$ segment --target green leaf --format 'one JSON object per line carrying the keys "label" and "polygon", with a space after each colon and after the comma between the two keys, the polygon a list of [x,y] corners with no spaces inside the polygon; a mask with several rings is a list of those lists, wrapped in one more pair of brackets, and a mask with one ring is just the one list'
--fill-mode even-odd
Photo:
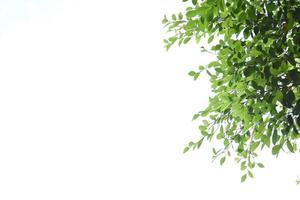
{"label": "green leaf", "polygon": [[183,19],[183,14],[180,12],[178,15],[178,19],[181,20]]}
{"label": "green leaf", "polygon": [[201,14],[201,11],[199,10],[191,10],[187,12],[186,15],[187,18],[191,18]]}
{"label": "green leaf", "polygon": [[198,68],[200,70],[204,70],[206,68],[202,65],[199,65]]}
{"label": "green leaf", "polygon": [[173,14],[172,17],[173,20],[176,20],[177,18],[175,14]]}
{"label": "green leaf", "polygon": [[279,138],[278,133],[277,135],[277,131],[276,129],[273,133],[272,138],[272,142],[274,145],[278,142]]}
{"label": "green leaf", "polygon": [[254,177],[251,171],[248,171],[248,175],[251,179],[252,178]]}
{"label": "green leaf", "polygon": [[201,146],[203,142],[204,138],[204,137],[198,141],[196,145],[197,147],[198,150]]}
{"label": "green leaf", "polygon": [[212,75],[209,70],[206,70],[206,72],[211,78],[212,76]]}
{"label": "green leaf", "polygon": [[266,136],[267,135],[262,135],[261,137],[263,144],[268,145],[266,146],[270,147],[270,137]]}
{"label": "green leaf", "polygon": [[184,44],[187,44],[191,39],[191,37],[186,37],[183,41]]}
{"label": "green leaf", "polygon": [[283,97],[283,98],[282,102],[285,107],[290,108],[292,107],[293,102],[295,99],[295,95],[292,90],[289,90]]}
{"label": "green leaf", "polygon": [[200,73],[196,73],[194,76],[194,80],[197,80],[199,77]]}
{"label": "green leaf", "polygon": [[216,149],[214,148],[212,148],[213,154],[216,155],[217,153]]}
{"label": "green leaf", "polygon": [[255,20],[253,19],[257,19],[256,18],[255,8],[253,7],[249,7],[247,11],[247,13],[250,19]]}
{"label": "green leaf", "polygon": [[215,67],[220,66],[220,63],[217,61],[213,61],[208,64],[209,69],[211,67]]}
{"label": "green leaf", "polygon": [[290,141],[288,139],[287,142],[287,146],[290,152],[294,153],[294,149]]}
{"label": "green leaf", "polygon": [[266,5],[267,10],[269,13],[277,9],[277,7],[274,3],[270,3]]}
{"label": "green leaf", "polygon": [[197,119],[200,115],[198,112],[196,115],[195,113],[192,119],[193,121]]}
{"label": "green leaf", "polygon": [[257,163],[257,164],[260,168],[264,168],[264,165],[261,163]]}
{"label": "green leaf", "polygon": [[218,0],[218,5],[221,11],[224,11],[224,0]]}
{"label": "green leaf", "polygon": [[241,181],[242,183],[245,182],[246,178],[247,178],[247,174],[245,174],[241,177]]}
{"label": "green leaf", "polygon": [[245,40],[246,39],[250,36],[250,28],[245,28],[243,32]]}
{"label": "green leaf", "polygon": [[184,153],[188,152],[190,148],[189,147],[185,147],[183,151],[183,153]]}
{"label": "green leaf", "polygon": [[253,152],[256,150],[260,143],[261,142],[256,142],[252,143],[252,144],[250,148],[250,151]]}
{"label": "green leaf", "polygon": [[208,43],[211,43],[213,41],[214,37],[214,35],[211,35],[208,39]]}
{"label": "green leaf", "polygon": [[195,71],[191,71],[187,74],[190,76],[193,76],[194,77],[196,73]]}
{"label": "green leaf", "polygon": [[247,18],[247,14],[244,12],[242,12],[238,17],[238,21],[240,22],[244,22]]}
{"label": "green leaf", "polygon": [[282,145],[276,145],[274,146],[273,146],[272,150],[272,154],[275,155],[279,154],[280,149],[281,151]]}
{"label": "green leaf", "polygon": [[226,157],[222,157],[220,160],[220,165],[223,165],[226,159]]}
{"label": "green leaf", "polygon": [[217,139],[219,139],[219,140],[223,139],[223,135],[224,134],[221,133],[217,134]]}
{"label": "green leaf", "polygon": [[162,21],[162,24],[164,24],[168,23],[168,20],[165,14],[164,17]]}
{"label": "green leaf", "polygon": [[198,1],[196,0],[192,0],[193,5],[196,5]]}
{"label": "green leaf", "polygon": [[246,161],[243,161],[240,165],[240,170],[242,170],[242,171],[246,169],[247,168],[246,163]]}
{"label": "green leaf", "polygon": [[249,162],[248,165],[252,170],[255,166],[255,163],[253,162]]}

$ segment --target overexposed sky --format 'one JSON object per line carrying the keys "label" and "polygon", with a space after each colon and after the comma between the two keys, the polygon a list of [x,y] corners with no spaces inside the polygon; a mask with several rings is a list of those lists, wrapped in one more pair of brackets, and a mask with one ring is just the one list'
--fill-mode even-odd
{"label": "overexposed sky", "polygon": [[210,88],[207,77],[203,76],[196,83],[186,74],[200,64],[206,64],[213,58],[209,55],[201,53],[199,47],[193,44],[179,48],[175,47],[166,53],[162,42],[165,32],[160,24],[163,14],[184,9],[185,4],[175,0],[156,0],[147,2],[135,0],[123,1],[75,0],[9,0],[0,2],[0,184],[0,200],[69,200],[118,200],[122,199],[141,200],[229,199],[233,200],[274,199],[298,199],[300,195],[300,186],[295,186],[295,181],[300,172],[300,155],[280,155],[278,159],[270,156],[270,151],[266,151],[259,157],[266,167],[262,169],[255,170],[254,179],[241,184],[239,167],[232,161],[226,162],[222,168],[217,162],[212,164],[210,144],[204,143],[201,150],[182,155],[182,150],[189,141],[198,138],[197,122],[191,122],[192,115],[207,105]]}

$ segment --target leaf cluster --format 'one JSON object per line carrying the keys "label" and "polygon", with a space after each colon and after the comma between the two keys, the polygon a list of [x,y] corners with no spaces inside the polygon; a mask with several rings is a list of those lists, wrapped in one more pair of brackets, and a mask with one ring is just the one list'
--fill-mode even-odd
{"label": "leaf cluster", "polygon": [[223,145],[219,150],[213,149],[213,159],[220,158],[220,165],[233,154],[243,173],[241,181],[245,181],[247,177],[253,177],[252,169],[256,167],[265,167],[260,163],[256,161],[258,151],[266,147],[271,149],[272,154],[278,156],[281,151],[294,153],[299,150],[297,143],[300,136],[299,132],[300,122],[300,1],[296,0],[205,0],[201,1],[193,0],[183,0],[188,3],[184,12],[172,15],[170,19],[165,15],[162,22],[171,36],[164,40],[166,50],[176,43],[179,45],[186,44],[193,38],[197,43],[203,43],[202,39],[206,40],[210,49],[216,54],[216,60],[205,66],[201,66],[196,70],[188,73],[194,80],[198,79],[200,74],[205,72],[209,75],[213,94],[209,99],[209,104],[207,108],[195,114],[193,120],[200,119],[199,129],[201,136],[198,142],[191,142],[184,151],[199,148],[204,140],[211,141],[219,140]]}

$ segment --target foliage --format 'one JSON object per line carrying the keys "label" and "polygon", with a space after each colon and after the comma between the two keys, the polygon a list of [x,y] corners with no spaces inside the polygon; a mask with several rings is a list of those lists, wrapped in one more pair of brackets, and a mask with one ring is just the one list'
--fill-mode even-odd
{"label": "foliage", "polygon": [[219,140],[223,147],[217,150],[213,147],[213,159],[220,158],[220,164],[224,163],[227,157],[233,156],[243,172],[241,182],[245,181],[247,177],[253,177],[252,170],[257,166],[263,168],[263,164],[257,162],[258,151],[266,147],[271,149],[272,154],[278,156],[281,151],[294,153],[298,151],[297,142],[300,137],[299,133],[300,117],[300,0],[205,0],[201,1],[193,0],[182,0],[188,4],[184,13],[174,14],[170,17],[165,16],[162,21],[171,36],[164,40],[165,45],[168,50],[175,42],[179,45],[188,43],[192,39],[203,45],[202,39],[207,40],[210,48],[216,55],[216,60],[205,66],[201,66],[196,70],[188,72],[196,81],[203,70],[209,75],[212,89],[214,95],[209,98],[209,104],[207,108],[195,114],[192,120],[201,119],[199,128],[201,136],[198,142],[190,142],[183,152],[186,152],[191,149],[198,149],[204,140],[211,141]]}

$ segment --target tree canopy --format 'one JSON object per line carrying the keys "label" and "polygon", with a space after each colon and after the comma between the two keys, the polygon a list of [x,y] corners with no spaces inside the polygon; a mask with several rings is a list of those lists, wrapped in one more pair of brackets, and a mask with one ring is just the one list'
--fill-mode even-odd
{"label": "tree canopy", "polygon": [[168,50],[174,44],[182,45],[194,41],[201,45],[205,44],[204,39],[208,44],[204,49],[208,48],[216,54],[216,60],[205,66],[201,65],[189,73],[196,81],[202,72],[206,72],[210,77],[211,86],[213,94],[209,99],[209,104],[207,108],[195,114],[192,120],[199,120],[200,137],[198,141],[190,142],[184,150],[185,153],[191,149],[198,149],[204,141],[214,141],[218,140],[222,143],[221,148],[213,148],[213,159],[220,158],[220,164],[224,163],[227,157],[232,156],[239,165],[242,171],[241,181],[244,182],[249,177],[253,177],[253,168],[265,166],[257,161],[258,152],[262,149],[269,148],[271,153],[276,156],[283,152],[296,153],[299,149],[297,143],[300,136],[300,22],[300,0],[294,0],[184,0],[186,7],[184,11],[163,18],[162,22],[170,35],[164,40],[165,46]]}

